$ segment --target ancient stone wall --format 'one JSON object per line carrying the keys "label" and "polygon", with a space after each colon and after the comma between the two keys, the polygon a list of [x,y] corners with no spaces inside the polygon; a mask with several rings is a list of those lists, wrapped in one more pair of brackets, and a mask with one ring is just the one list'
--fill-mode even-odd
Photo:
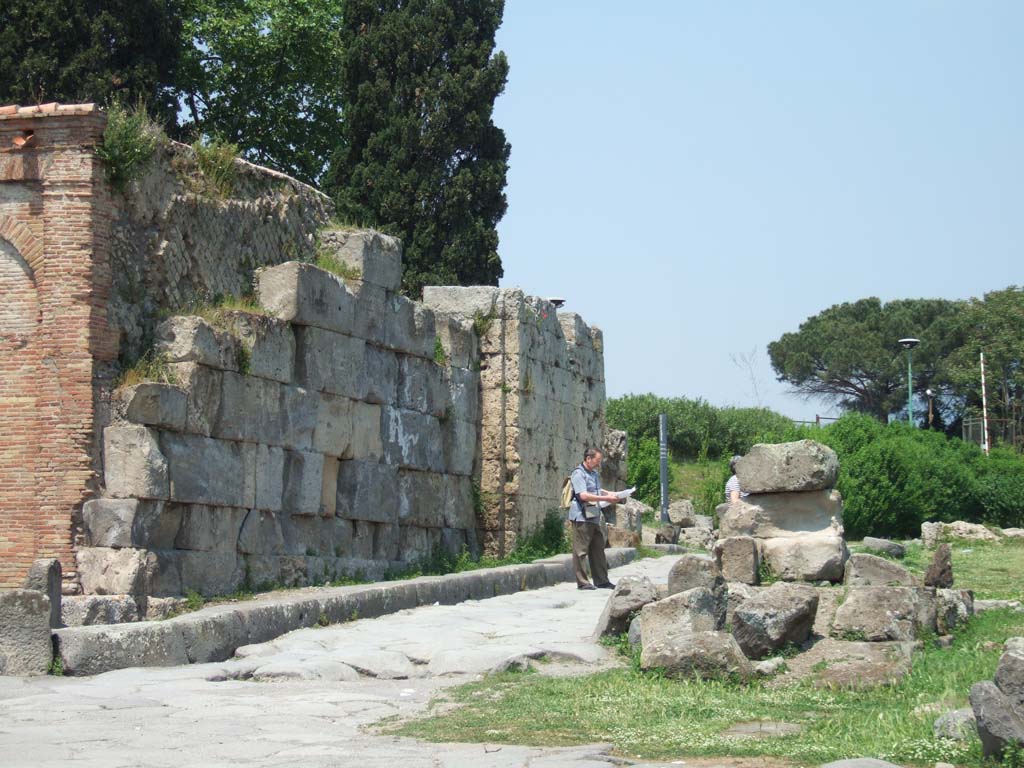
{"label": "ancient stone wall", "polygon": [[548,301],[525,295],[521,290],[484,287],[427,287],[424,292],[424,303],[430,308],[473,321],[480,333],[482,422],[481,427],[482,461],[480,479],[482,506],[480,522],[485,550],[495,553],[506,553],[522,535],[535,528],[547,513],[557,508],[560,490],[565,477],[580,460],[586,446],[603,446],[605,394],[602,331],[587,326],[576,313],[560,312]]}
{"label": "ancient stone wall", "polygon": [[[384,236],[329,227],[331,203],[319,192],[274,172],[237,161],[235,182],[225,194],[208,188],[190,147],[164,143],[139,178],[120,193],[111,189],[96,151],[106,120],[92,105],[0,108],[0,358],[5,375],[0,383],[0,587],[19,586],[33,560],[47,555],[61,559],[67,593],[149,596],[225,592],[245,585],[309,583],[344,574],[374,577],[442,551],[506,553],[556,505],[560,484],[587,445],[602,444],[604,385],[601,334],[576,316],[512,288],[428,288],[424,304],[400,296],[400,243]],[[132,386],[117,385],[119,375],[144,353],[157,362]],[[246,310],[217,309],[216,297],[249,296]],[[336,262],[335,275],[309,264],[318,254]]]}

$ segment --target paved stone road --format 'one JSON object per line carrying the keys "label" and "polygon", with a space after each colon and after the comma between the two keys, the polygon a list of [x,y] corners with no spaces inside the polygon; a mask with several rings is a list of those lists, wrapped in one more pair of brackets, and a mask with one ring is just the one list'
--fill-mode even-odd
{"label": "paved stone road", "polygon": [[[590,664],[612,663],[608,651],[588,640],[609,593],[605,591],[578,592],[572,584],[453,606],[431,606],[370,620],[297,631],[269,643],[239,649],[239,658],[223,663],[159,669],[128,669],[88,678],[0,678],[0,766],[181,766],[359,766],[363,768],[456,768],[476,766],[491,768],[609,768],[608,748],[597,745],[567,749],[431,744],[368,733],[364,727],[387,717],[416,715],[442,688],[461,683],[479,673],[523,663],[525,658],[541,656]],[[675,557],[645,560],[614,570],[613,578],[642,573],[663,584]]]}

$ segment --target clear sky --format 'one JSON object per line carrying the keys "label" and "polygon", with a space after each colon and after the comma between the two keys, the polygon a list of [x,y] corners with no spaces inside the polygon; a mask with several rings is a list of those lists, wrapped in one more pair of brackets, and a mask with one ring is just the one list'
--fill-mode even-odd
{"label": "clear sky", "polygon": [[[829,407],[789,395],[770,369],[765,345],[831,304],[871,296],[964,298],[1024,282],[1024,45],[1024,2],[903,2],[603,2],[596,0],[508,0],[497,44],[509,57],[511,73],[495,117],[512,144],[507,213],[499,228],[506,286],[521,286],[532,294],[565,296],[569,308],[605,330],[607,393],[649,392],[704,398],[718,405],[767,405],[795,418],[811,419]],[[754,357],[753,375],[741,362]]]}

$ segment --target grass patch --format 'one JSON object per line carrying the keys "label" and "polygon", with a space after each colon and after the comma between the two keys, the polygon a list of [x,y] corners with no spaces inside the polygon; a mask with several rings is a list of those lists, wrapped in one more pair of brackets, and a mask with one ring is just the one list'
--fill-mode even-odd
{"label": "grass patch", "polygon": [[197,141],[192,146],[196,161],[198,172],[190,177],[193,191],[199,194],[221,200],[229,198],[234,192],[238,174],[239,146],[219,139],[209,141]]}
{"label": "grass patch", "polygon": [[117,390],[148,382],[171,384],[177,384],[177,377],[166,355],[150,349],[135,361],[122,369],[114,381],[114,389]]}
{"label": "grass patch", "polygon": [[359,280],[362,276],[361,270],[357,267],[346,263],[338,259],[332,254],[326,250],[318,249],[314,263],[319,268],[329,272],[345,280]]}
{"label": "grass patch", "polygon": [[448,365],[448,357],[446,353],[440,337],[436,335],[435,339],[434,356],[434,361],[439,365],[444,367]]}
{"label": "grass patch", "polygon": [[139,177],[159,146],[166,141],[166,137],[157,123],[151,119],[141,103],[132,108],[114,102],[107,111],[107,125],[104,131],[103,142],[96,148],[96,154],[103,163],[108,181],[115,191],[123,192],[129,182]]}
{"label": "grass patch", "polygon": [[[871,756],[899,763],[929,764],[938,760],[982,768],[980,741],[961,743],[934,738],[932,724],[937,715],[921,705],[941,702],[944,708],[964,707],[971,684],[992,677],[1002,649],[985,644],[1024,633],[1024,615],[1001,610],[980,615],[959,630],[953,649],[938,649],[929,644],[916,656],[913,670],[899,685],[858,692],[814,689],[810,684],[773,690],[758,682],[744,685],[722,682],[668,680],[659,675],[641,673],[634,667],[569,678],[499,675],[452,690],[444,702],[461,705],[441,715],[395,726],[394,733],[427,740],[562,746],[611,741],[617,753],[652,761],[704,756],[777,756],[806,766],[856,756]],[[754,720],[780,720],[804,726],[798,735],[755,740],[729,739],[720,734],[732,724]],[[622,644],[621,638],[608,641],[610,645]]]}
{"label": "grass patch", "polygon": [[[995,542],[956,540],[950,542],[953,562],[954,586],[958,588],[969,588],[973,590],[976,598],[1024,600],[1024,580],[1020,577],[1024,570],[1024,540],[1008,538]],[[919,544],[907,544],[905,558],[896,561],[922,579],[935,551],[925,549]],[[852,549],[864,551],[862,547],[856,546]]]}

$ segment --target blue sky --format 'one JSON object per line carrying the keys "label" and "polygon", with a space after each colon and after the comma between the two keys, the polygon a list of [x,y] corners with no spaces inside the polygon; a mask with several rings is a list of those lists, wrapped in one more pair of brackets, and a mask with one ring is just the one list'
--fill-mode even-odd
{"label": "blue sky", "polygon": [[962,298],[1024,282],[1020,245],[1024,240],[1024,46],[1024,2],[649,2],[640,10],[625,2],[508,0],[497,44],[510,57],[510,78],[494,117],[512,143],[508,212],[499,228],[506,286],[518,285],[533,294],[565,296],[571,309],[605,330],[608,395],[638,392],[702,397],[718,405],[766,405],[797,419],[833,412],[827,406],[788,395],[769,367],[765,345],[829,305],[868,296]]}

